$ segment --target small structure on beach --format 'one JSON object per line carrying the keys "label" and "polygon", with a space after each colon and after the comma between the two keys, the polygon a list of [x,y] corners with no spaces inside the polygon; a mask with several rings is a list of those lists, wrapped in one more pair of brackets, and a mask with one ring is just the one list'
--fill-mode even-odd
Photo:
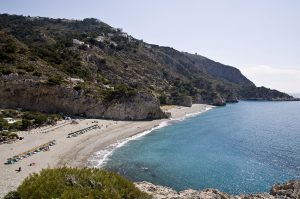
{"label": "small structure on beach", "polygon": [[68,134],[67,138],[77,137],[77,136],[85,133],[95,129],[100,129],[99,125],[97,124],[90,126],[86,128],[73,132]]}
{"label": "small structure on beach", "polygon": [[10,124],[12,124],[16,122],[16,120],[12,118],[8,117],[9,118],[2,118],[5,120]]}

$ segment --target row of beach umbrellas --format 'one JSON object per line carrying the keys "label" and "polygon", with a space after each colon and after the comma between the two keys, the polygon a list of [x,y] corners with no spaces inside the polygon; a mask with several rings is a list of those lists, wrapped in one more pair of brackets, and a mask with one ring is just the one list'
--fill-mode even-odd
{"label": "row of beach umbrellas", "polygon": [[100,128],[98,124],[94,125],[93,125],[83,129],[73,132],[68,134],[67,138],[77,137],[78,135],[83,134],[91,130],[95,129]]}
{"label": "row of beach umbrellas", "polygon": [[39,152],[42,152],[49,151],[51,146],[57,145],[56,144],[56,140],[53,140],[37,147],[31,149],[27,151],[20,154],[19,154],[7,159],[7,162],[4,164],[13,164],[23,159],[31,156]]}

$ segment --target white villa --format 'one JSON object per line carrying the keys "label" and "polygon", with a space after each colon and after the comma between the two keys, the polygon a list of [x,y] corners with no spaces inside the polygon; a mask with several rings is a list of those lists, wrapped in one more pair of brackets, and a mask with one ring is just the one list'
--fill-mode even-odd
{"label": "white villa", "polygon": [[128,38],[129,35],[126,33],[122,32],[121,35],[123,37]]}
{"label": "white villa", "polygon": [[76,39],[73,39],[73,44],[80,45],[84,45],[84,42],[80,41]]}
{"label": "white villa", "polygon": [[94,39],[99,42],[104,42],[105,38],[104,36],[99,36]]}
{"label": "white villa", "polygon": [[111,44],[115,47],[119,46],[118,45],[116,42],[112,41],[109,43]]}

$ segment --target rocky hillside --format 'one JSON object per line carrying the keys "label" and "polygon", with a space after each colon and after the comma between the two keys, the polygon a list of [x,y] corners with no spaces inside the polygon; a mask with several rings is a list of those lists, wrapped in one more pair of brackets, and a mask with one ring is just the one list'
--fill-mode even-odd
{"label": "rocky hillside", "polygon": [[206,189],[199,191],[190,189],[179,192],[174,191],[173,189],[161,186],[155,185],[151,183],[147,182],[143,182],[135,183],[136,187],[142,191],[149,194],[153,196],[153,199],[300,199],[300,180],[296,181],[293,180],[282,184],[277,184],[273,185],[269,193],[249,194],[234,196],[221,192],[215,189]]}
{"label": "rocky hillside", "polygon": [[248,79],[236,68],[219,63],[202,56],[199,55],[187,54],[194,62],[196,64],[200,67],[201,67],[209,74],[214,77],[224,81],[224,80],[233,83],[243,86],[255,86],[253,82],[252,82]]}
{"label": "rocky hillside", "polygon": [[240,99],[275,100],[295,100],[290,96],[283,93],[265,88],[258,88],[236,68],[218,63],[201,56],[180,52],[172,48],[148,44],[131,36],[119,29],[113,28],[97,19],[71,20],[1,14],[0,19],[0,107],[11,108],[19,108],[49,112],[62,112],[67,114],[119,119],[153,119],[167,117],[160,109],[160,104],[172,104],[189,106],[193,103],[206,103],[216,105],[223,105],[227,102],[236,102]]}

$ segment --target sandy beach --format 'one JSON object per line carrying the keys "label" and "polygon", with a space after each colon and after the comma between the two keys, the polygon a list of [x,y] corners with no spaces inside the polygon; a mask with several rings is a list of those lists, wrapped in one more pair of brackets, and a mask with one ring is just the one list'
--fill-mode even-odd
{"label": "sandy beach", "polygon": [[[24,137],[24,139],[11,144],[4,144],[0,145],[1,156],[0,157],[0,197],[3,197],[5,193],[6,193],[17,188],[20,184],[30,173],[37,172],[44,168],[50,168],[62,166],[81,167],[87,166],[88,160],[90,157],[98,151],[102,150],[111,145],[127,138],[146,131],[158,125],[164,121],[168,121],[167,119],[148,121],[119,121],[95,119],[77,119],[77,124],[72,124],[71,121],[60,121],[54,126],[49,126],[24,132],[18,132],[19,136]],[[212,106],[201,104],[197,104],[190,107],[185,107],[171,106],[164,109],[171,113],[173,119],[181,118],[189,114],[203,112]],[[56,140],[56,145],[50,147],[50,151],[39,152],[14,164],[5,165],[6,160],[18,154],[23,153],[29,150],[44,144],[52,140]],[[67,138],[68,134],[91,126],[93,125],[97,125],[101,128],[94,129],[87,132],[76,137]],[[20,172],[16,171],[20,166],[22,170]],[[30,166],[31,162],[35,165]]]}

